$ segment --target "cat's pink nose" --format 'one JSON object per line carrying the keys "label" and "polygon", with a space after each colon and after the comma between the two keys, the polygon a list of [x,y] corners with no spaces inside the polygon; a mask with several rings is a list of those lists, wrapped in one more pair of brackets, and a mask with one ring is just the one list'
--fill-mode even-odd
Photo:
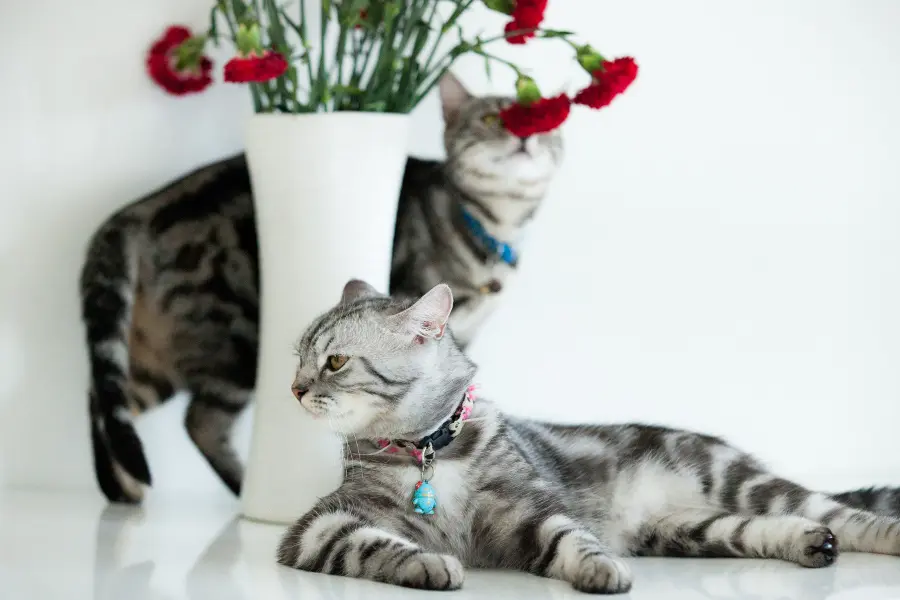
{"label": "cat's pink nose", "polygon": [[296,387],[292,387],[292,391],[294,395],[298,401],[301,401],[304,394],[306,394],[308,390]]}

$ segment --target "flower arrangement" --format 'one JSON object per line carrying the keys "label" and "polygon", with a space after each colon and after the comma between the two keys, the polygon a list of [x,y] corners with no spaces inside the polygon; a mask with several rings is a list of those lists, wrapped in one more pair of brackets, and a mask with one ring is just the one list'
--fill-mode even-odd
{"label": "flower arrangement", "polygon": [[[249,84],[255,112],[309,113],[327,111],[356,111],[408,113],[422,101],[458,57],[471,53],[483,58],[488,71],[492,63],[500,63],[517,73],[516,102],[499,115],[506,129],[521,137],[556,129],[566,120],[573,104],[600,110],[625,91],[637,76],[638,67],[630,56],[609,61],[589,45],[575,43],[570,32],[541,28],[548,0],[480,0],[489,9],[512,17],[502,32],[494,36],[466,38],[458,22],[473,7],[475,0],[322,0],[317,37],[311,30],[304,0],[300,0],[296,16],[274,0],[217,0],[211,10],[208,31],[195,35],[183,26],[172,26],[151,46],[147,59],[147,71],[154,81],[173,96],[199,93],[212,83],[212,62],[204,53],[207,43],[217,44],[225,38],[236,48],[236,55],[225,64],[223,72],[225,82]],[[571,46],[578,64],[591,75],[591,83],[571,97],[566,93],[544,98],[535,81],[513,63],[488,52],[495,43],[525,44],[534,39],[556,39]],[[319,55],[313,58],[313,38],[318,37]],[[455,31],[457,39],[448,46],[446,37]]]}

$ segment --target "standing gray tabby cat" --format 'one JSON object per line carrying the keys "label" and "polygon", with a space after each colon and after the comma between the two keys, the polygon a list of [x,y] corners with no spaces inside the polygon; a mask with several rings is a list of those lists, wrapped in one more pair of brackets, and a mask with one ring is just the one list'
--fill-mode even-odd
{"label": "standing gray tabby cat", "polygon": [[[186,430],[209,464],[232,491],[239,493],[243,469],[230,444],[231,426],[250,398],[256,378],[258,311],[258,254],[249,172],[243,155],[202,168],[111,215],[92,238],[81,277],[81,300],[91,364],[90,410],[95,470],[100,487],[109,500],[135,502],[142,498],[143,485],[151,482],[150,470],[130,418],[186,389],[193,395],[186,416]],[[559,133],[520,139],[503,130],[496,114],[512,100],[492,97],[473,98],[451,74],[440,81],[447,155],[446,163],[408,160],[397,218],[391,279],[391,293],[418,296],[440,281],[448,281],[459,299],[453,329],[466,343],[493,308],[504,282],[515,269],[517,256],[512,244],[537,209],[562,155]]]}
{"label": "standing gray tabby cat", "polygon": [[[591,593],[622,593],[631,589],[632,575],[622,555],[776,558],[815,568],[831,565],[838,555],[838,539],[843,550],[900,555],[900,490],[868,490],[832,495],[813,492],[773,474],[752,457],[711,436],[647,425],[557,425],[504,416],[492,403],[477,400],[470,414],[468,387],[476,369],[445,330],[454,300],[449,287],[440,284],[417,300],[396,301],[381,295],[364,282],[349,282],[338,305],[315,321],[300,339],[294,393],[304,408],[346,437],[344,481],[338,490],[324,497],[285,534],[278,551],[278,562],[293,568],[426,589],[458,589],[463,583],[465,567],[514,569],[571,583],[576,589]],[[432,507],[427,492],[433,489],[438,506]]]}

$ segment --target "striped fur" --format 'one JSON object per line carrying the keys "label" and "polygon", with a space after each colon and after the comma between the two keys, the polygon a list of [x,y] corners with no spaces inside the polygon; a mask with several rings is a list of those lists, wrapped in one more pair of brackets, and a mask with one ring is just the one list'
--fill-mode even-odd
{"label": "striped fur", "polygon": [[[152,477],[131,418],[171,397],[178,390],[190,391],[192,398],[185,425],[193,441],[225,484],[237,494],[243,473],[229,440],[232,425],[251,397],[256,375],[258,312],[258,263],[256,231],[249,175],[243,155],[204,167],[128,206],[109,218],[92,237],[80,281],[83,318],[91,364],[90,413],[96,477],[104,494],[113,501],[139,502]],[[420,295],[439,281],[449,281],[460,301],[452,325],[462,340],[468,341],[497,302],[496,284],[488,294],[481,289],[492,281],[501,286],[515,269],[482,251],[459,219],[462,206],[478,217],[493,236],[514,241],[523,225],[532,218],[561,157],[560,139],[557,133],[521,140],[508,134],[492,118],[510,100],[473,97],[449,74],[440,84],[446,122],[447,162],[438,163],[409,159],[398,213],[391,288],[398,295]]]}
{"label": "striped fur", "polygon": [[[383,452],[371,440],[385,437],[416,439],[435,429],[453,411],[476,369],[450,335],[432,335],[449,317],[452,298],[448,287],[439,285],[415,303],[391,300],[355,281],[348,285],[340,304],[311,325],[298,344],[299,363],[294,384],[302,405],[312,416],[325,419],[346,439],[344,483],[286,531],[278,551],[278,562],[291,568],[368,579],[423,589],[457,589],[463,584],[465,567],[513,569],[569,582],[578,590],[593,593],[626,593],[632,586],[632,573],[623,557],[639,555],[665,556],[775,558],[814,568],[831,565],[841,550],[900,555],[900,515],[897,490],[865,491],[828,496],[777,476],[749,455],[712,436],[649,425],[559,425],[506,416],[490,402],[479,400],[471,419],[454,442],[437,454],[436,470],[431,480],[439,502],[434,517],[414,514],[410,496],[420,473],[411,457]],[[330,354],[351,357],[336,373],[324,367]]]}

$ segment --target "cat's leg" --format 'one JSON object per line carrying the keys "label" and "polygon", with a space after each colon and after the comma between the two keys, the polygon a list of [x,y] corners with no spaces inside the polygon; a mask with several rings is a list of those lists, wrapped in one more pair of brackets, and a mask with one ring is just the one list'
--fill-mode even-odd
{"label": "cat's leg", "polygon": [[[430,590],[453,590],[461,588],[464,578],[464,570],[460,561],[453,556],[427,552],[414,542],[398,534],[400,527],[393,527],[390,518],[383,515],[377,519],[364,515],[365,508],[355,494],[342,494],[340,490],[323,499],[308,513],[288,529],[279,546],[277,558],[280,564],[300,570],[367,579],[406,587]],[[367,505],[380,504],[394,504],[393,499],[376,497],[369,490]]]}
{"label": "cat's leg", "polygon": [[235,389],[226,394],[220,393],[213,393],[208,389],[201,389],[193,393],[185,418],[185,426],[189,436],[209,464],[227,487],[236,495],[240,494],[243,477],[243,467],[231,441],[233,427],[237,418],[248,402],[251,391]]}
{"label": "cat's leg", "polygon": [[[475,536],[476,542],[486,546],[477,550],[484,557],[499,556],[499,560],[482,559],[486,566],[518,569],[540,576],[569,582],[575,589],[583,592],[602,594],[627,593],[632,585],[632,572],[622,559],[615,557],[593,532],[564,513],[541,511],[523,517],[520,506],[504,508],[493,514],[489,513],[475,520],[479,523]],[[517,514],[518,525],[511,527],[508,514]]]}
{"label": "cat's leg", "polygon": [[736,507],[740,512],[763,515],[796,515],[819,523],[831,529],[839,542],[841,550],[900,555],[900,519],[879,515],[847,506],[825,494],[813,492],[793,482],[762,471],[741,473],[741,462],[737,461],[726,471],[723,492],[724,502]]}
{"label": "cat's leg", "polygon": [[[821,493],[807,492],[809,495],[799,507],[789,507],[789,512],[802,515],[822,523],[832,529],[840,542],[842,550],[894,555],[900,555],[900,519],[879,515],[847,506]],[[775,506],[776,510],[788,511],[786,509]]]}
{"label": "cat's leg", "polygon": [[838,552],[837,543],[831,530],[817,522],[798,516],[756,516],[735,514],[713,508],[679,509],[666,515],[654,517],[642,528],[636,550],[638,554],[652,556],[762,558],[775,558],[797,563],[806,567],[824,567],[834,563]]}
{"label": "cat's leg", "polygon": [[[183,327],[175,344],[180,350],[178,370],[192,396],[185,418],[185,426],[190,438],[219,477],[236,496],[240,493],[243,476],[243,467],[232,444],[232,433],[235,422],[252,398],[256,375],[257,349],[255,330],[241,320],[233,320],[229,329],[212,320],[217,316],[213,306],[201,316],[212,322],[192,327]],[[199,321],[199,314],[193,321]]]}

